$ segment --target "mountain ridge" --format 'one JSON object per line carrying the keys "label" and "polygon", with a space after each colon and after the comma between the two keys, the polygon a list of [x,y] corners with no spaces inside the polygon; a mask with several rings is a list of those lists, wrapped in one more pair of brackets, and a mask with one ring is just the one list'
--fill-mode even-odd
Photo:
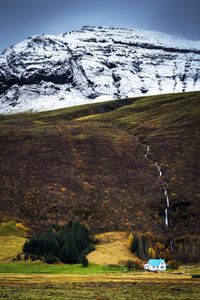
{"label": "mountain ridge", "polygon": [[0,113],[12,113],[24,111],[41,111],[83,104],[136,96],[170,93],[175,92],[200,90],[200,42],[193,42],[157,32],[150,32],[142,30],[132,30],[109,27],[97,27],[85,26],[80,30],[55,36],[51,35],[43,35],[30,37],[22,42],[5,50],[0,57],[0,100],[1,106]]}

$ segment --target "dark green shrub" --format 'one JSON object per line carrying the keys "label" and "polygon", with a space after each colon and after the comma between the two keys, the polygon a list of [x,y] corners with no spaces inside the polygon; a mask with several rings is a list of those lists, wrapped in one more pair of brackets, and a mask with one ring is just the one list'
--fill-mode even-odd
{"label": "dark green shrub", "polygon": [[58,262],[57,261],[56,257],[55,256],[51,254],[48,254],[44,256],[44,259],[46,263],[51,264]]}
{"label": "dark green shrub", "polygon": [[31,255],[30,257],[31,261],[34,261],[38,258],[34,255]]}
{"label": "dark green shrub", "polygon": [[87,260],[86,256],[82,255],[80,261],[80,262],[83,268],[84,267],[88,267],[88,258]]}
{"label": "dark green shrub", "polygon": [[29,257],[29,253],[25,253],[24,258],[24,260],[27,260]]}
{"label": "dark green shrub", "polygon": [[42,260],[43,259],[42,256],[38,255],[37,258],[37,260]]}
{"label": "dark green shrub", "polygon": [[16,257],[18,261],[21,260],[21,255],[19,254],[18,253]]}

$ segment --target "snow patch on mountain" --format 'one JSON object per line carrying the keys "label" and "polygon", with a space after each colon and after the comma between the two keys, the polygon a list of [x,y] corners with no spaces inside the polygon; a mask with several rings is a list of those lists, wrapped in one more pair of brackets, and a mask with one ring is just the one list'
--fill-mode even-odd
{"label": "snow patch on mountain", "polygon": [[62,34],[57,36],[49,35],[44,35],[29,37],[22,42],[5,50],[0,57],[0,113],[10,113],[26,111],[41,111],[83,104],[135,96],[200,90],[200,41],[190,41],[157,32],[152,32],[140,30],[129,30],[121,28],[105,27],[94,27],[84,26],[81,30]]}

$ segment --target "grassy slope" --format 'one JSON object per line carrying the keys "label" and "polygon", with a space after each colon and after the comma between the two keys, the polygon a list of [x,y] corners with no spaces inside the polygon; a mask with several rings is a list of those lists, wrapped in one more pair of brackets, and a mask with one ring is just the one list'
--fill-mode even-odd
{"label": "grassy slope", "polygon": [[[168,233],[175,237],[189,234],[198,235],[200,227],[199,218],[199,178],[198,173],[199,167],[199,148],[200,92],[164,95],[116,101],[70,108],[55,111],[31,114],[23,114],[0,117],[1,143],[1,164],[2,168],[1,179],[3,183],[2,198],[0,206],[1,220],[5,215],[17,217],[32,225],[36,226],[56,221],[65,222],[71,218],[79,218],[86,222],[93,231],[98,231],[131,229],[144,232],[148,230],[165,234],[164,217],[165,200],[163,194],[164,180],[168,181],[168,188],[171,204],[169,212],[170,228]],[[159,180],[157,171],[153,162],[144,158],[146,145],[150,145],[152,159],[158,161],[163,171],[163,181]],[[137,136],[139,140],[135,139],[133,134]]]}
{"label": "grassy slope", "polygon": [[12,221],[11,221],[4,224],[0,225],[0,262],[7,261],[11,260],[11,259],[19,253],[22,252],[22,248],[25,241],[26,232],[20,228],[16,227],[16,222]]}
{"label": "grassy slope", "polygon": [[95,246],[95,251],[91,252],[87,257],[89,261],[90,262],[95,263],[101,265],[116,265],[123,264],[123,262],[125,262],[129,259],[134,260],[134,256],[130,251],[127,246],[127,233],[123,232],[106,232],[108,233],[104,233],[96,235],[96,240],[97,238],[98,242]]}

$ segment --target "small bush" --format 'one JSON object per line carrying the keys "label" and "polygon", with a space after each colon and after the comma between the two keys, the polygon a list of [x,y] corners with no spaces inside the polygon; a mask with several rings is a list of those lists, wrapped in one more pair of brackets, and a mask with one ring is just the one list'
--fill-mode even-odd
{"label": "small bush", "polygon": [[45,262],[49,264],[53,264],[53,263],[57,262],[57,260],[55,256],[51,254],[48,254],[44,256]]}
{"label": "small bush", "polygon": [[34,261],[38,258],[34,255],[31,255],[30,257],[31,261]]}
{"label": "small bush", "polygon": [[136,258],[133,262],[133,260],[127,260],[125,264],[125,266],[129,271],[134,270],[141,270],[142,268],[142,261],[140,259]]}
{"label": "small bush", "polygon": [[87,260],[86,256],[82,255],[80,259],[80,262],[83,267],[88,267],[88,258]]}
{"label": "small bush", "polygon": [[21,260],[21,255],[19,254],[18,253],[16,257],[18,261]]}
{"label": "small bush", "polygon": [[42,260],[43,259],[42,256],[38,255],[37,258],[37,260]]}
{"label": "small bush", "polygon": [[134,266],[134,262],[131,260],[127,260],[125,264],[125,266],[128,270],[129,271],[133,270]]}
{"label": "small bush", "polygon": [[167,265],[172,269],[178,269],[180,266],[180,262],[179,262],[175,260],[170,260],[172,261],[168,261]]}
{"label": "small bush", "polygon": [[139,270],[143,269],[142,262],[143,261],[138,258],[137,257],[134,261],[134,268],[135,270]]}
{"label": "small bush", "polygon": [[25,253],[24,258],[24,260],[27,260],[29,257],[29,253]]}

